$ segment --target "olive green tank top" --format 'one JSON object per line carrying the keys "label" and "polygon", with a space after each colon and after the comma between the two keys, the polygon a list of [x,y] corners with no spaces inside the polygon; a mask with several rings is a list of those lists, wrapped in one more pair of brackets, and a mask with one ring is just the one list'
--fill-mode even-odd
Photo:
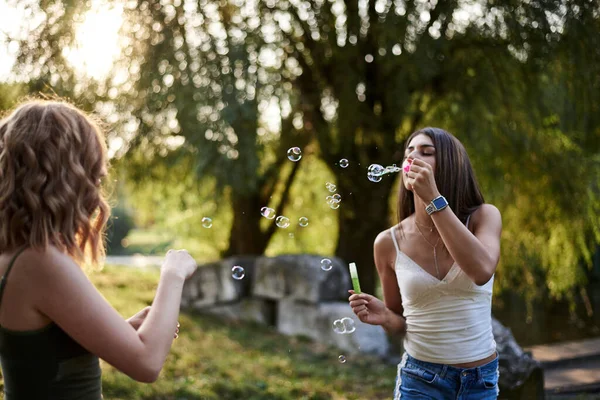
{"label": "olive green tank top", "polygon": [[[10,400],[89,400],[102,400],[101,371],[98,357],[90,353],[64,332],[58,325],[52,323],[42,329],[30,331],[17,331],[6,329],[0,325],[0,360],[4,382],[4,400]],[[0,308],[5,287],[8,281],[8,276],[18,255],[22,253],[24,249],[20,249],[9,263],[7,271],[0,280]]]}

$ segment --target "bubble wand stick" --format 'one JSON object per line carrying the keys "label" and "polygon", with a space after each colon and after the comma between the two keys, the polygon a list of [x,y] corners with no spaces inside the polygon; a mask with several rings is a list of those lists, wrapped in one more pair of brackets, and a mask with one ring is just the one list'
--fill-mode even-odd
{"label": "bubble wand stick", "polygon": [[358,275],[357,272],[356,264],[354,263],[350,263],[349,266],[350,273],[352,281],[354,291],[356,294],[360,294],[361,292]]}

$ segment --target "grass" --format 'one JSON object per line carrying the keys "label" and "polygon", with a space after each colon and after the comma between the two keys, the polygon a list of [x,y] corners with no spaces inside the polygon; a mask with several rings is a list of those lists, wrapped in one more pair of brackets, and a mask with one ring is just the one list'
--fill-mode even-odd
{"label": "grass", "polygon": [[[237,399],[254,400],[389,399],[392,393],[396,367],[382,364],[378,359],[365,356],[347,356],[347,362],[343,364],[338,361],[339,351],[319,345],[301,337],[288,337],[262,326],[222,321],[217,318],[185,313],[180,316],[181,330],[157,382],[150,384],[138,383],[106,364],[102,363],[104,399],[151,399],[178,400],[193,399],[220,400]],[[157,271],[133,269],[122,267],[106,267],[103,271],[92,273],[91,279],[106,298],[125,318],[151,303],[158,278]]]}

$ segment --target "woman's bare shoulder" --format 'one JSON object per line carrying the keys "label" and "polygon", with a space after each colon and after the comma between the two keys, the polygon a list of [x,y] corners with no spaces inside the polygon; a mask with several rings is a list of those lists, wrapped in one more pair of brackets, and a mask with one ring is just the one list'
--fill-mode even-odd
{"label": "woman's bare shoulder", "polygon": [[501,214],[498,208],[492,204],[484,203],[475,210],[472,215],[472,221],[473,225],[478,225],[482,223],[486,223],[490,222],[494,224],[501,223]]}
{"label": "woman's bare shoulder", "polygon": [[27,275],[32,285],[47,282],[48,279],[53,279],[59,275],[69,275],[83,273],[81,269],[71,257],[54,246],[48,246],[42,249],[30,248],[23,251],[18,257],[15,262],[15,269],[18,268],[20,272]]}

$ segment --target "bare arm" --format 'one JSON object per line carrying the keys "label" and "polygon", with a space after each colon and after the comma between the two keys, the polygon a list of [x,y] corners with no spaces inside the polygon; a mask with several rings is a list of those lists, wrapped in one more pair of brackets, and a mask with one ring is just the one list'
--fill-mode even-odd
{"label": "bare arm", "polygon": [[35,301],[38,309],[58,325],[77,342],[87,349],[132,378],[142,382],[152,382],[156,380],[164,363],[173,339],[173,333],[176,328],[182,290],[184,281],[193,271],[189,254],[177,252],[167,256],[161,275],[156,297],[146,319],[137,331],[112,308],[91,283],[80,268],[67,256],[52,248],[42,254],[38,254],[34,282],[37,294]]}
{"label": "bare arm", "polygon": [[[474,212],[471,218],[473,234],[467,229],[449,207],[441,211],[433,213],[431,217],[445,245],[453,259],[470,278],[474,282],[478,285],[483,285],[489,281],[495,272],[500,256],[500,237],[502,225],[500,211],[491,204],[483,204],[478,210]],[[434,174],[431,165],[422,160],[414,158],[408,173],[409,182],[414,192],[421,200],[423,204],[427,205],[440,194],[435,183]]]}
{"label": "bare arm", "polygon": [[381,325],[389,334],[404,334],[406,327],[405,319],[402,317],[403,309],[400,294],[397,283],[394,269],[395,249],[389,231],[384,231],[378,235],[375,241],[374,249],[375,261],[380,279],[383,287],[384,297],[384,301],[379,300],[375,296],[365,293],[355,294],[353,290],[350,291],[351,295],[349,299],[353,311],[362,322],[374,325]]}
{"label": "bare arm", "polygon": [[395,272],[395,268],[396,250],[391,237],[391,230],[386,230],[378,235],[374,244],[374,257],[377,270],[382,286],[384,301],[387,308],[385,323],[381,325],[389,334],[404,334],[406,327],[406,321],[403,316],[403,309],[401,296]]}
{"label": "bare arm", "polygon": [[471,233],[452,211],[449,207],[439,212],[433,213],[431,217],[446,247],[454,260],[467,275],[478,285],[483,285],[489,281],[495,272],[500,256],[500,237],[502,225],[501,216],[497,208],[489,204],[483,204],[470,218],[475,232]]}

